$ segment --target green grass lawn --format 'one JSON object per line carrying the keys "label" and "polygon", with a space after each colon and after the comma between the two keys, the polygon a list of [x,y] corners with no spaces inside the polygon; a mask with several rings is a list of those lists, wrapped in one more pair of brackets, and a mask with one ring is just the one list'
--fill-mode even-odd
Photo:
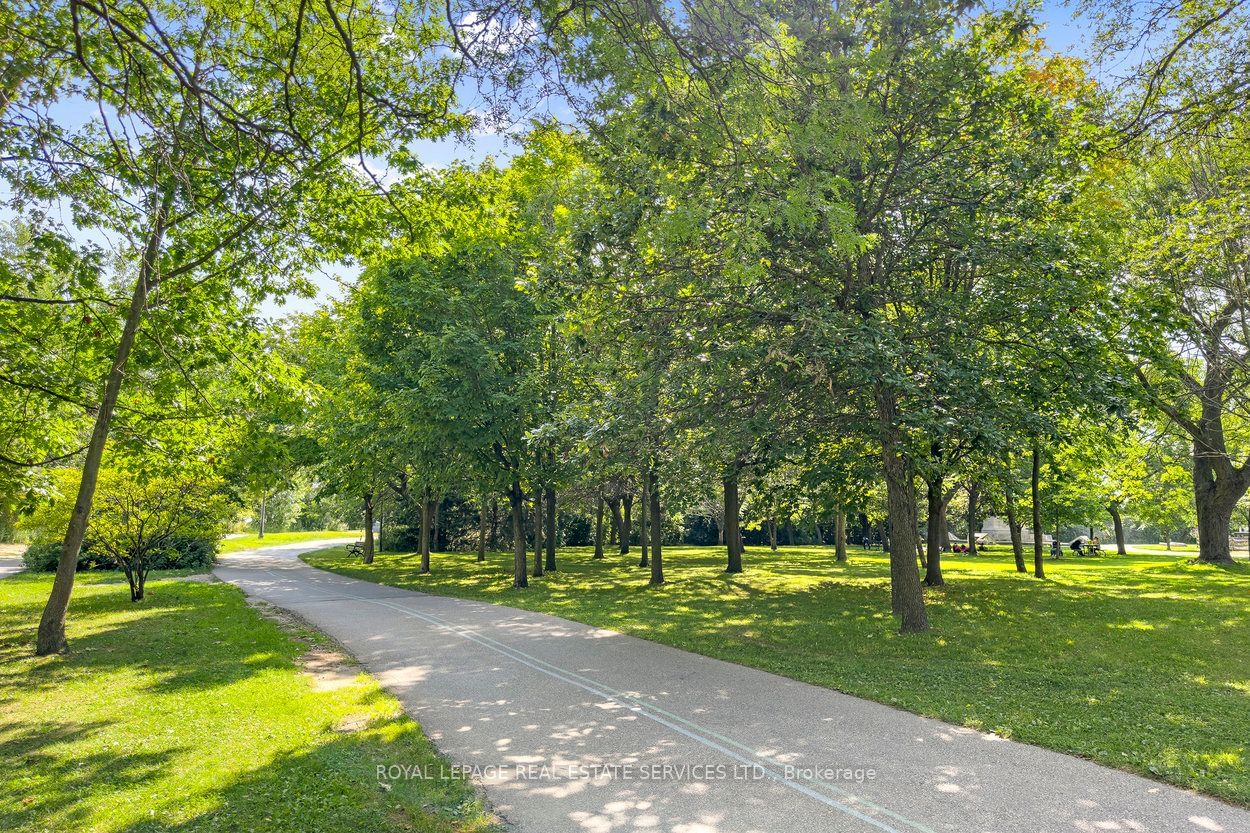
{"label": "green grass lawn", "polygon": [[259,538],[252,532],[243,536],[227,538],[219,541],[218,553],[229,553],[271,546],[329,539],[344,538],[363,535],[360,530],[344,531],[306,531],[266,533],[263,539]]}
{"label": "green grass lawn", "polygon": [[71,654],[40,659],[33,656],[34,628],[51,585],[51,575],[18,575],[0,581],[0,830],[14,833],[61,832],[247,831],[251,833],[365,831],[432,831],[464,833],[494,829],[469,785],[455,780],[410,780],[379,787],[377,765],[438,765],[438,757],[417,726],[371,678],[348,669],[341,687],[316,689],[297,659],[324,640],[298,625],[282,627],[251,610],[238,590],[228,585],[180,581],[152,575],[146,601],[134,605],[116,575],[79,574],[71,611]]}
{"label": "green grass lawn", "polygon": [[[1189,554],[1195,556],[1198,552],[1198,546],[1194,544],[1173,543],[1170,551],[1164,543],[1157,544],[1127,544],[1126,549],[1131,553],[1155,553],[1166,554],[1170,552],[1175,555]],[[1115,543],[1112,539],[1109,548],[1113,553],[1115,549]],[[1234,557],[1245,557],[1245,552],[1234,553]],[[1103,547],[1107,549],[1107,544],[1104,540]]]}
{"label": "green grass lawn", "polygon": [[432,575],[419,576],[417,556],[382,554],[367,568],[338,548],[305,555],[306,562],[344,574],[433,593],[479,599],[563,616],[873,699],[937,718],[1083,756],[1250,806],[1250,564],[1227,569],[1196,565],[1171,555],[1048,559],[1046,581],[1017,574],[1006,548],[977,558],[946,557],[947,589],[926,591],[933,632],[922,636],[899,637],[889,612],[888,565],[882,554],[852,548],[848,565],[837,565],[829,548],[783,548],[775,554],[754,547],[746,553],[746,573],[726,576],[721,549],[673,547],[665,549],[666,586],[650,589],[634,554],[593,562],[585,550],[561,550],[561,569],[519,591],[509,588],[510,554],[496,553],[480,565],[473,554],[435,554]]}

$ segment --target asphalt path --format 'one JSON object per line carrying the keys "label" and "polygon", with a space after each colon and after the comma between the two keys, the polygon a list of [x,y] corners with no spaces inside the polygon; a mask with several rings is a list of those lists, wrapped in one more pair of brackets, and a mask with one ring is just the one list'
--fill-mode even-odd
{"label": "asphalt path", "polygon": [[[1250,833],[1250,811],[1080,759],[921,717],[866,700],[556,617],[501,606],[392,588],[314,569],[299,561],[297,555],[335,542],[283,546],[222,556],[214,573],[254,596],[291,611],[344,645],[400,701],[457,769],[475,779],[498,815],[523,833],[808,833],[1025,833],[1129,831],[1133,833]],[[376,776],[382,783],[452,774],[416,770],[408,760],[378,760]]]}

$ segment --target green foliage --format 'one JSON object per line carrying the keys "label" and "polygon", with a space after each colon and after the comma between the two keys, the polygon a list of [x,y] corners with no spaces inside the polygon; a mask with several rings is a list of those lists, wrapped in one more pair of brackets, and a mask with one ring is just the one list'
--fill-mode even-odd
{"label": "green foliage", "polygon": [[[22,558],[25,569],[36,572],[49,572],[54,571],[61,552],[61,546],[60,542],[38,542],[30,544],[22,554]],[[79,569],[83,569],[84,561],[80,558]]]}

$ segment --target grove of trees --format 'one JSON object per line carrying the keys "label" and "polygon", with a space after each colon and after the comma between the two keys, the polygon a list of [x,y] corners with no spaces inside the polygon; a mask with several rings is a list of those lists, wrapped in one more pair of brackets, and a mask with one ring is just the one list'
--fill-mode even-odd
{"label": "grove of trees", "polygon": [[[671,542],[719,543],[728,573],[751,569],[745,543],[828,542],[844,561],[848,539],[880,541],[889,551],[892,608],[904,633],[928,630],[923,588],[940,587],[952,516],[970,540],[987,514],[1007,517],[1017,570],[1044,577],[1042,532],[1106,525],[1123,553],[1129,523],[1171,543],[1196,527],[1201,562],[1229,562],[1234,511],[1250,487],[1250,118],[1243,46],[1250,19],[1241,2],[1157,7],[1168,25],[1141,31],[1137,16],[1092,9],[1097,49],[1130,75],[1116,78],[1095,57],[1058,54],[1046,45],[1034,9],[915,0],[899,3],[582,0],[473,4],[264,0],[260,4],[57,0],[0,13],[0,44],[13,59],[0,76],[6,219],[0,234],[0,483],[9,517],[41,505],[53,468],[82,469],[37,650],[62,651],[74,572],[89,525],[100,471],[136,471],[133,491],[169,495],[160,474],[182,461],[265,515],[265,501],[298,475],[360,506],[366,563],[375,556],[374,521],[389,518],[429,572],[441,547],[510,548],[516,589],[559,569],[558,545],[576,542],[638,556],[640,581],[662,586]],[[310,270],[345,261],[364,267],[345,297],[272,327],[257,316],[264,300],[311,292]],[[507,131],[516,149],[507,159],[422,165],[415,140]]]}

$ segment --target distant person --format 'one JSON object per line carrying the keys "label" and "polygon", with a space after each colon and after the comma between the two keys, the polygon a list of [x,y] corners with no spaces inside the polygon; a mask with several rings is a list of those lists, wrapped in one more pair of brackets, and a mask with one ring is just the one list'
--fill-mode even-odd
{"label": "distant person", "polygon": [[1085,554],[1082,539],[1078,537],[1071,542],[1070,549],[1080,556]]}
{"label": "distant person", "polygon": [[1089,550],[1090,554],[1100,553],[1101,549],[1100,540],[1098,536],[1094,536],[1089,543]]}
{"label": "distant person", "polygon": [[1061,556],[1061,548],[1057,539],[1052,539],[1051,548],[1051,559],[1059,559]]}
{"label": "distant person", "polygon": [[862,543],[864,550],[868,550],[871,545],[871,537],[869,533],[865,533],[862,540]]}

